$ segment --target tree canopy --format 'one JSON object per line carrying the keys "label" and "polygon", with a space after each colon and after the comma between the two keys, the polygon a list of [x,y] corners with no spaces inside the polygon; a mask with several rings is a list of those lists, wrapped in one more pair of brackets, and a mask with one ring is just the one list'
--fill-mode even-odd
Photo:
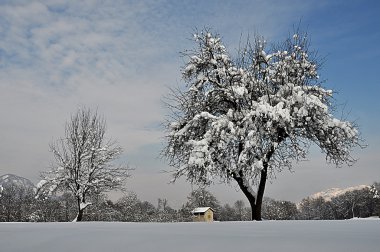
{"label": "tree canopy", "polygon": [[[309,41],[306,33],[297,31],[283,42],[272,46],[259,36],[243,45],[235,60],[228,52],[220,37],[207,29],[194,35],[195,49],[183,52],[186,62],[182,70],[182,76],[187,88],[173,89],[167,98],[167,104],[171,112],[166,123],[167,135],[163,154],[174,169],[174,180],[184,175],[191,183],[208,184],[216,178],[224,182],[236,181],[251,204],[253,219],[261,220],[261,205],[267,179],[275,173],[292,167],[292,162],[305,159],[311,144],[316,144],[326,155],[326,160],[338,166],[345,164],[351,165],[355,160],[350,154],[353,148],[360,145],[359,133],[354,123],[334,117],[332,99],[333,91],[324,88],[318,74],[320,64],[315,54],[309,50]],[[257,193],[251,188],[258,185]]]}

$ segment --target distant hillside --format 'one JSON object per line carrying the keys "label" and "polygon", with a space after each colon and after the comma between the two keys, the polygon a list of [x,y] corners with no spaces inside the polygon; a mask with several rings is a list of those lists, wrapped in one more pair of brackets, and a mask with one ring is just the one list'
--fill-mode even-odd
{"label": "distant hillside", "polygon": [[15,185],[20,187],[29,188],[35,188],[35,185],[28,179],[12,174],[7,174],[0,176],[0,187],[3,187],[11,185]]}
{"label": "distant hillside", "polygon": [[325,191],[319,192],[312,195],[309,197],[315,199],[321,197],[326,201],[331,201],[332,198],[345,194],[347,192],[357,190],[361,190],[370,187],[367,185],[359,185],[357,186],[345,188],[332,188]]}

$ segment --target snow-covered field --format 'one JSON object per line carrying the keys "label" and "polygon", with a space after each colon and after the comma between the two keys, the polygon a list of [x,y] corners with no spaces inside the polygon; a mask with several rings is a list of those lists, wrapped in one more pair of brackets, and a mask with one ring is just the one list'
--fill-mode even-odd
{"label": "snow-covered field", "polygon": [[109,252],[116,251],[140,251],[144,252],[155,251],[176,251],[180,252],[185,251],[197,252],[206,251],[228,252],[257,251],[263,252],[268,251],[312,251],[325,252],[332,251],[336,252],[340,251],[349,252],[380,251],[380,219],[358,219],[342,221],[284,221],[201,223],[104,223],[100,222],[84,223],[0,223],[0,251],[5,252],[17,251],[24,252],[95,251]]}

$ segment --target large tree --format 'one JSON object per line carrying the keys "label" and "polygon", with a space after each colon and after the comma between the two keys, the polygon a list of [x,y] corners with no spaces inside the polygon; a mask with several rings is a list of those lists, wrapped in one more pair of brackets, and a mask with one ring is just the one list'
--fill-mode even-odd
{"label": "large tree", "polygon": [[[306,34],[297,32],[282,43],[269,47],[263,38],[258,37],[242,46],[235,60],[230,56],[220,37],[206,30],[194,35],[194,40],[197,46],[192,50],[184,52],[186,63],[182,70],[182,75],[187,87],[174,89],[167,95],[167,104],[171,112],[166,123],[167,135],[163,154],[174,169],[174,180],[184,175],[190,183],[207,184],[217,178],[224,182],[236,181],[252,207],[252,219],[261,221],[261,209],[266,181],[277,172],[292,168],[292,161],[304,160],[310,145],[315,143],[326,155],[326,160],[336,165],[351,164],[355,161],[350,155],[352,148],[360,144],[359,133],[353,123],[335,118],[332,109],[332,91],[323,88],[317,72],[320,65],[314,53],[309,51],[309,42]],[[257,187],[256,193],[252,187]]]}
{"label": "large tree", "polygon": [[119,157],[122,152],[122,148],[114,141],[106,139],[106,122],[98,113],[85,108],[81,108],[73,115],[66,125],[64,137],[51,144],[50,148],[55,160],[50,171],[41,173],[42,180],[38,183],[38,195],[49,195],[57,191],[66,192],[71,192],[75,198],[77,203],[77,215],[74,221],[81,221],[83,217],[83,213],[86,207],[92,203],[89,200],[91,196],[104,192],[123,188],[125,180],[129,176],[128,167],[121,165],[115,165],[114,160]]}

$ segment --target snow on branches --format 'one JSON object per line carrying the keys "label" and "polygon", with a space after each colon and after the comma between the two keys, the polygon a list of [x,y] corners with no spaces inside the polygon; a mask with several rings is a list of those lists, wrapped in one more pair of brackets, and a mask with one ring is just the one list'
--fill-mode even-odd
{"label": "snow on branches", "polygon": [[104,119],[100,118],[96,112],[94,113],[88,109],[79,109],[77,112],[66,125],[65,137],[50,145],[51,152],[54,154],[55,162],[51,170],[41,174],[42,179],[38,184],[37,188],[38,192],[37,196],[47,196],[59,191],[63,192],[68,191],[72,193],[77,200],[79,213],[76,220],[80,221],[84,208],[91,204],[88,200],[89,196],[100,193],[116,189],[122,189],[126,180],[130,175],[127,167],[115,165],[113,161],[121,155],[123,149],[114,142],[105,138],[105,133],[106,125]]}
{"label": "snow on branches", "polygon": [[305,34],[296,34],[278,46],[268,48],[264,39],[256,38],[252,43],[248,41],[235,61],[228,53],[219,36],[205,30],[193,36],[197,45],[194,50],[183,53],[188,60],[182,70],[183,78],[187,85],[187,91],[174,90],[168,97],[168,103],[172,113],[167,123],[167,144],[163,154],[174,168],[174,179],[184,175],[192,183],[206,184],[216,177],[225,182],[240,179],[243,186],[250,186],[260,181],[260,176],[273,174],[286,168],[291,169],[291,161],[304,159],[311,143],[318,145],[326,155],[326,159],[336,165],[351,164],[355,161],[349,154],[354,147],[360,145],[359,132],[352,123],[334,117],[331,104],[333,92],[322,87],[318,74],[319,63],[308,49],[308,41]]}

